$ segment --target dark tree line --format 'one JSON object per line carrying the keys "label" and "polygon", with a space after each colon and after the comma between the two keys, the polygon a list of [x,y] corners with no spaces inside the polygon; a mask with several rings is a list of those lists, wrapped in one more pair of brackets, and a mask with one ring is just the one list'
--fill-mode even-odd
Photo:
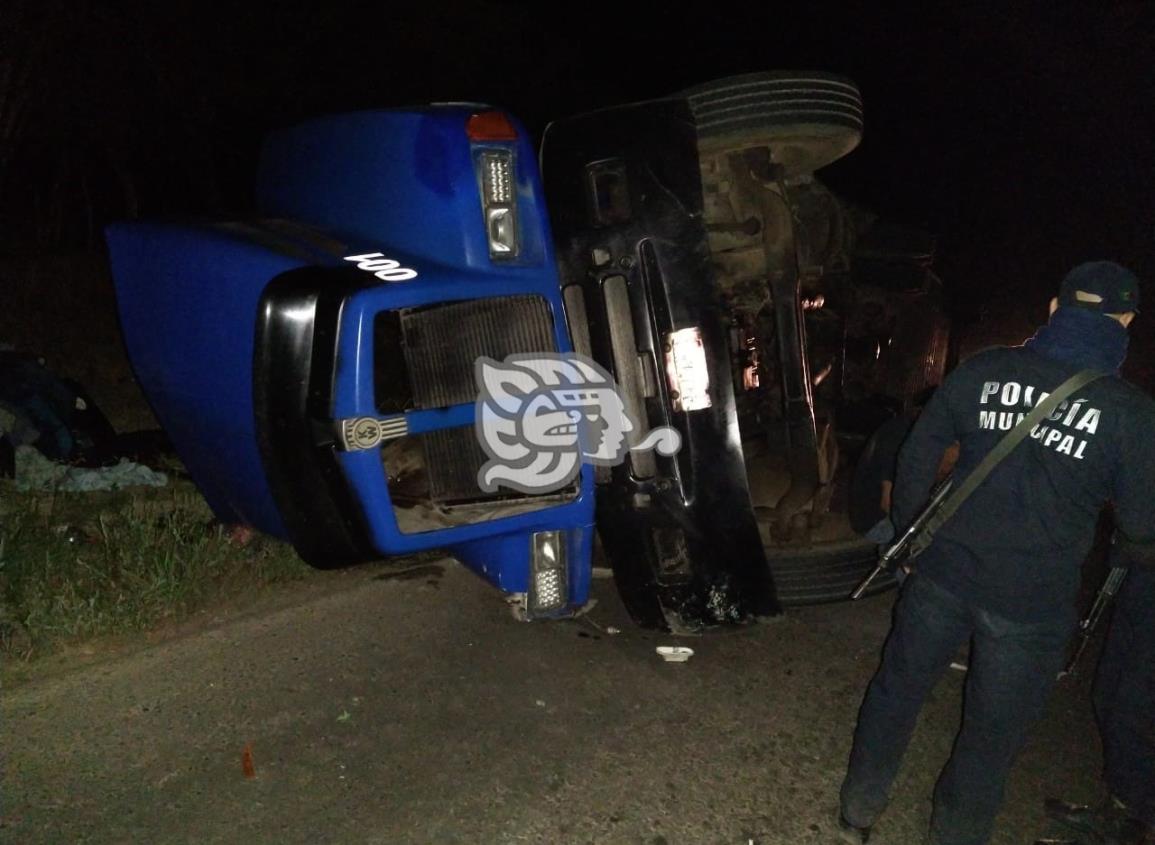
{"label": "dark tree line", "polygon": [[[657,3],[589,4],[522,3],[511,0],[431,0],[423,4],[362,0],[313,4],[199,0],[0,0],[0,255],[94,247],[107,220],[141,216],[245,213],[259,140],[272,127],[323,112],[444,100],[481,100],[508,107],[538,131],[553,117],[618,101],[664,95],[704,79],[751,70],[815,67],[853,75],[863,87],[868,117],[864,147],[828,173],[847,192],[893,216],[982,239],[999,251],[1011,251],[1026,238],[1043,246],[1064,230],[1069,214],[1086,217],[1088,242],[1113,239],[1112,248],[1138,250],[1139,232],[1154,230],[1152,153],[1155,122],[1146,103],[1155,87],[1155,4],[1140,2],[951,3],[914,17],[868,4],[719,4],[690,13]],[[1111,206],[1119,208],[1117,225],[1107,220]]]}
{"label": "dark tree line", "polygon": [[252,21],[241,15],[204,15],[200,3],[105,3],[94,0],[4,0],[0,32],[0,208],[3,219],[1,250],[8,254],[91,247],[100,240],[100,228],[108,219],[167,214],[218,214],[231,200],[226,187],[233,163],[222,143],[222,120],[230,110],[242,116],[250,112],[276,63],[245,54],[241,42],[254,44]]}

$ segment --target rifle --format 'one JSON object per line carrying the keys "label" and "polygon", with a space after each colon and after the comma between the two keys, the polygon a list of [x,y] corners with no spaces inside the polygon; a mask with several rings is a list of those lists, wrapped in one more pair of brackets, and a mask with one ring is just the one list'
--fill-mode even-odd
{"label": "rifle", "polygon": [[885,552],[874,570],[851,594],[851,599],[858,599],[878,576],[892,567],[902,556],[920,552],[926,547],[939,527],[946,522],[977,487],[983,482],[998,463],[1015,449],[1043,419],[1053,413],[1061,402],[1086,385],[1106,375],[1092,370],[1083,370],[1070,377],[1039,403],[996,443],[979,464],[952,493],[951,479],[944,480],[932,493],[931,500],[899,540]]}
{"label": "rifle", "polygon": [[1114,567],[1108,573],[1088,613],[1080,622],[1078,628],[1079,641],[1075,650],[1065,667],[1059,674],[1060,678],[1068,674],[1073,674],[1076,666],[1094,633],[1106,608],[1115,596],[1128,570],[1124,567]]}
{"label": "rifle", "polygon": [[940,482],[932,492],[929,502],[897,541],[892,543],[881,556],[876,567],[856,588],[849,598],[858,600],[879,576],[896,568],[903,559],[909,556],[916,541],[941,508],[952,487],[952,479],[948,478]]}

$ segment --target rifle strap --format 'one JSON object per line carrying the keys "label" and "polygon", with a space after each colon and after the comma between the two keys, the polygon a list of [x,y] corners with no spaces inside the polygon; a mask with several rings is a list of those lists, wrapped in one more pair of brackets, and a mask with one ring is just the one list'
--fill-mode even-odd
{"label": "rifle strap", "polygon": [[1069,378],[1038,404],[1009,432],[1005,435],[966,478],[961,485],[951,492],[942,506],[927,522],[918,542],[920,549],[925,548],[939,527],[948,520],[977,487],[983,482],[999,462],[1013,451],[1043,419],[1051,415],[1061,403],[1078,390],[1108,374],[1092,370],[1082,370]]}

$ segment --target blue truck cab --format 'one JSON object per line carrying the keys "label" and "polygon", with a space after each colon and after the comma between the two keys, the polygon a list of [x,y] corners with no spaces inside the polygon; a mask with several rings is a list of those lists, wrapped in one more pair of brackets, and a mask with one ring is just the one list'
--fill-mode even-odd
{"label": "blue truck cab", "polygon": [[258,220],[204,224],[122,223],[110,227],[107,234],[125,342],[139,382],[192,477],[220,520],[246,523],[291,543],[303,559],[319,567],[333,567],[442,547],[508,595],[518,615],[535,619],[570,614],[588,600],[593,522],[593,476],[586,465],[565,488],[542,494],[480,488],[477,474],[487,458],[474,431],[478,393],[474,369],[477,359],[571,352],[544,199],[533,147],[518,122],[483,105],[457,104],[329,116],[277,133],[264,146],[257,182]]}

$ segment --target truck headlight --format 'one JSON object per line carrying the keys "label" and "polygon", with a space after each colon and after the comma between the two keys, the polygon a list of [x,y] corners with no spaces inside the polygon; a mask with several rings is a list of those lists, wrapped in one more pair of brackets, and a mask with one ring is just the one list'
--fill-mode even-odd
{"label": "truck headlight", "polygon": [[565,532],[556,530],[533,533],[531,540],[531,586],[529,600],[529,607],[531,615],[562,608],[566,603],[568,595],[568,574]]}
{"label": "truck headlight", "polygon": [[481,152],[478,157],[484,220],[490,257],[494,259],[516,258],[518,251],[518,233],[515,192],[514,157],[512,151],[489,149]]}

